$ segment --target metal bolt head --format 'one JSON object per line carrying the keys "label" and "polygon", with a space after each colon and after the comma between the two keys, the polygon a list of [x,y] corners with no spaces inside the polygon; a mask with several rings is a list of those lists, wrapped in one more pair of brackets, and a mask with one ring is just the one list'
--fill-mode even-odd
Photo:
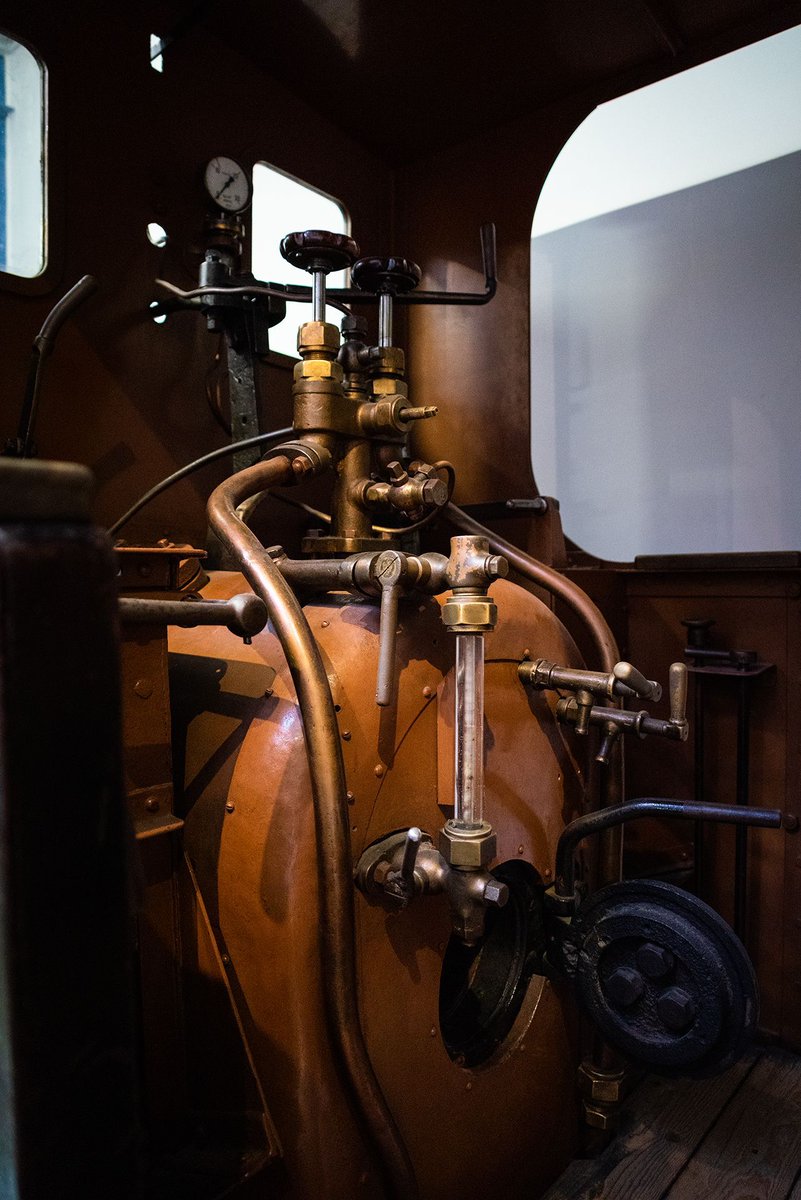
{"label": "metal bolt head", "polygon": [[492,878],[484,885],[483,896],[484,900],[487,904],[499,907],[503,907],[507,902],[509,898],[509,890],[507,884]]}
{"label": "metal bolt head", "polygon": [[631,1007],[641,996],[645,988],[645,983],[639,971],[631,967],[621,966],[613,971],[603,984],[603,989],[608,999],[618,1007]]}
{"label": "metal bolt head", "polygon": [[423,485],[421,493],[422,499],[425,504],[437,507],[441,507],[447,502],[448,494],[448,489],[443,479],[428,479]]}
{"label": "metal bolt head", "polygon": [[155,812],[159,811],[160,805],[159,800],[154,797],[149,797],[145,803],[145,807],[148,812]]}
{"label": "metal bolt head", "polygon": [[636,956],[637,965],[642,973],[649,979],[661,979],[672,970],[675,962],[673,954],[667,948],[651,942],[646,942],[638,950]]}
{"label": "metal bolt head", "polygon": [[669,1029],[676,1032],[682,1032],[690,1026],[695,1018],[697,1010],[696,1004],[688,993],[679,987],[671,987],[657,999],[657,1012],[664,1025]]}
{"label": "metal bolt head", "polygon": [[504,578],[508,576],[509,570],[509,565],[507,559],[499,555],[493,555],[488,557],[486,564],[487,575],[491,578]]}

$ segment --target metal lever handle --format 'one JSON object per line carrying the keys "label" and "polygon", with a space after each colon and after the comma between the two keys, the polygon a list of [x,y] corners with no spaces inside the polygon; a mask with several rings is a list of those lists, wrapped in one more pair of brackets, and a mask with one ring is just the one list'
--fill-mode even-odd
{"label": "metal lever handle", "polygon": [[[625,687],[642,699],[657,701],[661,698],[662,692],[661,686],[657,681],[649,680],[633,665],[625,661],[614,664],[613,673],[616,682],[622,683]],[[620,694],[616,688],[616,694]]]}
{"label": "metal lever handle", "polygon": [[419,827],[411,827],[407,832],[405,841],[400,873],[403,880],[411,887],[414,883],[414,872],[418,853],[423,833]]}
{"label": "metal lever handle", "polygon": [[686,725],[686,707],[688,680],[687,666],[680,662],[674,662],[669,669],[669,679],[670,723],[681,726]]}
{"label": "metal lever handle", "polygon": [[226,600],[163,600],[134,597],[120,597],[118,603],[120,618],[124,624],[174,625],[188,628],[205,625],[225,626],[233,633],[247,641],[264,629],[268,619],[268,611],[264,602],[252,593],[243,593]]}
{"label": "metal lever handle", "polygon": [[27,458],[32,456],[34,435],[43,365],[52,350],[61,327],[83,301],[98,289],[98,280],[89,274],[82,277],[56,304],[47,316],[35,339],[18,428],[17,440],[7,447],[7,452],[17,457]]}
{"label": "metal lever handle", "polygon": [[379,649],[376,694],[376,704],[382,708],[391,705],[395,690],[395,675],[396,653],[395,642],[399,611],[400,585],[405,564],[403,556],[395,551],[387,551],[379,555],[373,566],[374,577],[381,589],[379,628]]}

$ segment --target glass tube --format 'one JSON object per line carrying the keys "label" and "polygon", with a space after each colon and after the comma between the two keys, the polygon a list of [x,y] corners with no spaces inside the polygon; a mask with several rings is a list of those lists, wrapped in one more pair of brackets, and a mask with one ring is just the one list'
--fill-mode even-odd
{"label": "glass tube", "polygon": [[458,633],[456,639],[455,742],[454,824],[463,829],[473,829],[481,826],[483,819],[484,779],[483,762],[484,668],[484,638],[482,633]]}

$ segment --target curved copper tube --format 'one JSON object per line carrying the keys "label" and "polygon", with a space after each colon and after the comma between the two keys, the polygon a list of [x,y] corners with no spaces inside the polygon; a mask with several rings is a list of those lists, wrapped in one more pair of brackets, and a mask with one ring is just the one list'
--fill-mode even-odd
{"label": "curved copper tube", "polygon": [[522,576],[560,598],[587,626],[595,643],[604,671],[612,671],[619,658],[619,652],[614,636],[601,612],[587,594],[577,585],[554,569],[543,564],[477,521],[453,503],[448,503],[446,514],[455,526],[467,533],[488,538],[493,552],[504,556],[509,562],[510,566]]}
{"label": "curved copper tube", "polygon": [[[298,481],[290,458],[280,453],[280,446],[275,456],[233,475],[211,494],[207,510],[210,523],[225,547],[235,556],[254,591],[265,603],[291,672],[302,718],[311,778],[318,852],[322,972],[331,1030],[349,1090],[381,1168],[388,1197],[394,1200],[414,1200],[418,1195],[413,1166],[369,1060],[358,1016],[352,869],[347,814],[346,784],[339,733],[330,687],[318,648],[296,596],[256,537],[235,514],[244,500],[267,488]],[[296,471],[301,462],[307,474],[315,471],[311,463],[295,457]]]}

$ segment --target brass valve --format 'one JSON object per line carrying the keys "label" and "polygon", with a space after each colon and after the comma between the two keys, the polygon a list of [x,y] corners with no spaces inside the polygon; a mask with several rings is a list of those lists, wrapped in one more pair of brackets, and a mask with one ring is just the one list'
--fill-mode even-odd
{"label": "brass valve", "polygon": [[483,866],[467,869],[450,864],[445,856],[434,848],[432,837],[415,826],[389,835],[365,849],[355,868],[355,884],[364,894],[382,900],[391,907],[404,909],[418,896],[444,892],[448,899],[454,933],[468,946],[476,945],[483,936],[487,906],[504,907],[509,897],[508,886],[490,874]]}

